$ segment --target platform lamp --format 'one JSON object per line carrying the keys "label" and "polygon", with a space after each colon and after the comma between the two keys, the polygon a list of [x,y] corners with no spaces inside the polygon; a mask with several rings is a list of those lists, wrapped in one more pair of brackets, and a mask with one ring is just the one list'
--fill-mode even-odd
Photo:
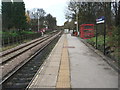
{"label": "platform lamp", "polygon": [[76,24],[77,36],[79,36],[79,23],[78,25],[79,19],[79,9],[77,9],[76,16],[76,23],[75,21]]}
{"label": "platform lamp", "polygon": [[38,16],[38,33],[39,31],[39,14]]}
{"label": "platform lamp", "polygon": [[39,31],[39,22],[40,24],[39,20],[40,16],[39,13],[39,9],[37,9],[37,13],[38,19],[38,33]]}

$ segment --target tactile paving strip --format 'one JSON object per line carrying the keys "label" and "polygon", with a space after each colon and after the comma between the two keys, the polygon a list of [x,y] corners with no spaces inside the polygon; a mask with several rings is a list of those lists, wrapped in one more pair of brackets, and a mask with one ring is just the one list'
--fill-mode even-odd
{"label": "tactile paving strip", "polygon": [[[58,78],[56,86],[56,88],[70,88],[71,84],[70,86],[70,77],[69,64],[68,52],[68,48],[64,48],[63,46],[62,50],[62,54],[60,67],[59,72]],[[64,41],[64,46],[68,46],[67,45],[66,35]]]}

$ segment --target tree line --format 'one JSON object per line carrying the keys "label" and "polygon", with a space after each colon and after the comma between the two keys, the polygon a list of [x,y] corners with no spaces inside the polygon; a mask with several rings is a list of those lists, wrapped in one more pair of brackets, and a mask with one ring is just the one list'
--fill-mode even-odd
{"label": "tree line", "polygon": [[73,29],[71,30],[76,30],[76,26],[74,22],[77,21],[78,21],[79,27],[82,24],[95,24],[95,26],[97,26],[97,31],[99,36],[103,36],[104,34],[104,24],[99,24],[98,26],[96,23],[96,19],[102,16],[106,17],[105,18],[106,34],[107,38],[108,37],[107,41],[106,41],[108,46],[114,47],[114,48],[117,53],[116,53],[119,57],[120,53],[119,54],[120,50],[120,1],[114,2],[78,2],[75,0],[70,0],[70,2],[68,2],[68,3],[65,16],[66,16],[67,21],[64,24],[64,28]]}
{"label": "tree line", "polygon": [[2,13],[2,27],[3,31],[7,31],[14,30],[19,31],[31,29],[31,30],[34,29],[32,30],[37,31],[38,25],[38,16],[39,18],[39,29],[46,28],[46,27],[50,29],[55,29],[56,25],[56,21],[57,23],[55,16],[54,18],[51,14],[47,14],[46,16],[46,12],[41,8],[35,8],[32,10],[27,10],[26,12],[25,6],[25,2],[24,4],[23,0],[20,0],[18,3],[18,0],[12,0],[14,1],[8,0],[3,0],[2,3],[2,8],[1,6],[2,10],[1,9]]}
{"label": "tree line", "polygon": [[50,29],[56,29],[57,24],[56,26],[57,21],[55,17],[54,17],[50,14],[46,14],[46,12],[41,8],[35,8],[31,10],[28,10],[27,12],[31,19],[31,22],[29,23],[31,27],[31,29],[36,30],[38,29],[38,17],[39,19],[39,29],[45,28]]}
{"label": "tree line", "polygon": [[2,2],[2,26],[3,30],[10,30],[12,28],[19,29],[17,30],[22,30],[27,28],[27,23],[25,13],[25,6],[24,2],[18,2],[15,0],[13,0],[13,3],[11,0],[7,0],[7,2],[3,1]]}
{"label": "tree line", "polygon": [[[76,26],[74,22],[77,21],[79,25],[84,24],[90,24],[88,23],[96,24],[96,19],[100,17],[101,16],[105,16],[106,27],[107,33],[107,34],[116,35],[117,35],[117,39],[114,39],[118,41],[118,39],[120,36],[120,29],[119,31],[120,25],[120,1],[118,2],[78,2],[75,0],[70,0],[70,1],[67,6],[66,13],[66,17],[67,21],[64,24],[65,28],[74,29],[76,29]],[[104,32],[104,30],[103,32],[104,26],[105,25],[98,25],[98,31],[102,36]],[[111,34],[114,33],[116,34]],[[115,35],[114,37],[116,37]]]}
{"label": "tree line", "polygon": [[72,21],[76,21],[76,17],[78,17],[79,23],[80,24],[90,23],[94,23],[95,25],[96,21],[95,20],[101,16],[105,16],[107,25],[109,28],[112,24],[113,27],[113,25],[118,26],[120,25],[120,1],[118,2],[78,2],[74,0],[71,0],[68,4],[66,12],[67,12],[66,14],[66,18],[69,22],[70,18]]}

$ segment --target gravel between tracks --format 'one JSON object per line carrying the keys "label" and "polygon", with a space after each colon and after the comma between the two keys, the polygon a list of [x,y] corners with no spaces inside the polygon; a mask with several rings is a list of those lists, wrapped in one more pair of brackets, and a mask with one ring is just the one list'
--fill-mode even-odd
{"label": "gravel between tracks", "polygon": [[18,56],[10,61],[3,65],[1,65],[2,71],[2,77],[6,76],[9,72],[13,71],[14,69],[20,65],[20,63],[24,62],[26,60],[36,52],[43,46],[44,46],[47,41],[51,40],[55,37],[57,36],[57,35],[49,39],[44,42],[43,42],[32,48]]}

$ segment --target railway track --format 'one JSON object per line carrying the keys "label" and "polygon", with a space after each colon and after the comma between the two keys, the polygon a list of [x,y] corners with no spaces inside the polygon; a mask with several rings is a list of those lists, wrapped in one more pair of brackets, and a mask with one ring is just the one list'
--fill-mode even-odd
{"label": "railway track", "polygon": [[0,66],[2,70],[2,76],[3,78],[7,76],[7,74],[15,68],[21,63],[32,55],[40,48],[44,45],[44,42],[49,41],[49,39],[57,33],[58,32],[56,32],[52,33],[52,34],[38,39],[34,40],[33,41],[26,44],[24,44],[20,46],[10,50],[6,52],[3,52],[1,58],[0,56],[1,62],[1,66]]}
{"label": "railway track", "polygon": [[8,51],[5,51],[1,53],[0,58],[2,60],[1,63],[4,64],[8,62],[10,60],[14,58],[22,53],[23,53],[29,49],[33,48],[32,47],[37,45],[43,42],[49,38],[53,35],[55,34],[55,32],[50,35],[48,35],[44,37],[42,37],[32,41],[33,42],[28,42],[27,44],[23,44]]}
{"label": "railway track", "polygon": [[[47,57],[43,55],[49,55],[44,53],[49,53],[44,50],[47,50],[48,51],[46,46],[50,47],[48,45],[52,42],[53,42],[55,38],[57,38],[60,34],[62,32],[57,33],[53,33],[57,35],[53,35],[52,33],[52,35],[44,37],[40,39],[34,41],[30,43],[25,46],[24,45],[22,46],[18,49],[18,47],[14,52],[14,50],[12,51],[11,49],[12,53],[16,52],[15,53],[14,55],[10,55],[12,56],[8,58],[10,59],[6,59],[2,60],[2,67],[12,61],[12,62],[16,62],[11,60],[14,60],[12,59],[18,57],[22,54],[26,52],[31,49],[32,50],[34,50],[33,47],[38,47],[39,45],[39,50],[33,55],[23,62],[22,63],[20,62],[18,66],[17,64],[17,69],[15,66],[12,70],[12,72],[5,74],[1,83],[3,85],[3,89],[7,89],[5,87],[9,88],[10,87],[12,86],[12,88],[18,88],[16,87],[20,88],[18,87],[23,88],[27,87],[26,86],[30,81],[40,66],[43,62],[44,60],[43,58]],[[9,51],[8,54],[3,55],[3,56],[7,56],[11,54]],[[12,80],[10,79],[13,78],[12,81],[12,82],[8,80]],[[24,76],[23,77],[23,78],[20,77]],[[22,83],[23,80],[24,83]],[[18,81],[19,81],[21,82],[17,82]],[[19,50],[19,54],[18,52]],[[9,90],[8,88],[7,90]]]}

